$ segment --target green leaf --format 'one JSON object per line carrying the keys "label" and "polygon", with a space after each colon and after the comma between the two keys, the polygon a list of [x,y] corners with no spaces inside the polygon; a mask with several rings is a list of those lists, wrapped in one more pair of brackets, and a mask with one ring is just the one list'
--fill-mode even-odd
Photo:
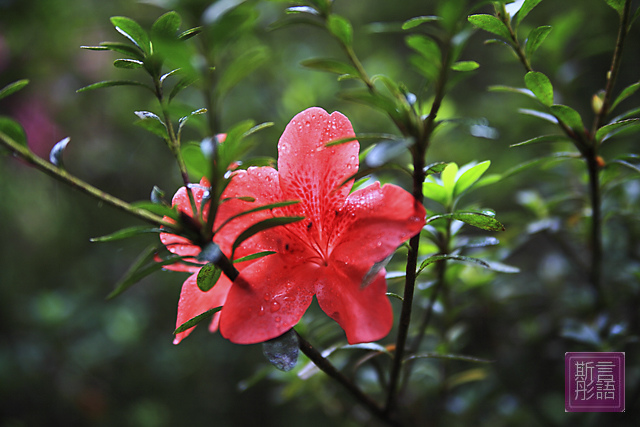
{"label": "green leaf", "polygon": [[435,215],[427,219],[427,224],[440,219],[452,219],[461,221],[469,225],[488,231],[503,231],[505,230],[504,226],[491,215],[477,212],[456,212],[439,215]]}
{"label": "green leaf", "polygon": [[476,165],[465,171],[456,181],[453,193],[453,197],[457,197],[474,184],[486,171],[489,167],[491,162],[487,160]]}
{"label": "green leaf", "polygon": [[178,35],[178,39],[183,41],[191,38],[202,32],[203,28],[199,26],[200,27],[195,27],[187,30]]}
{"label": "green leaf", "polygon": [[270,255],[278,253],[274,251],[262,251],[256,253],[239,258],[233,261],[233,263],[239,263],[253,260],[261,258]]}
{"label": "green leaf", "polygon": [[145,53],[149,55],[151,48],[149,36],[139,24],[130,18],[119,16],[111,17],[111,22],[117,31],[127,38]]}
{"label": "green leaf", "polygon": [[216,229],[216,233],[220,231],[225,225],[237,218],[250,214],[266,210],[271,210],[277,208],[288,206],[300,203],[300,201],[296,200],[292,200],[288,201],[277,202],[273,203],[264,205],[241,212],[232,216],[228,218]]}
{"label": "green leaf", "polygon": [[584,125],[581,117],[578,112],[570,107],[565,105],[557,104],[550,107],[552,113],[561,121],[572,129],[577,132],[584,132]]}
{"label": "green leaf", "polygon": [[245,230],[237,237],[232,246],[232,254],[234,254],[236,249],[245,241],[258,233],[268,229],[289,224],[306,219],[302,216],[297,216],[295,217],[273,217],[256,223],[252,225]]}
{"label": "green leaf", "polygon": [[327,20],[327,26],[328,30],[346,46],[351,46],[353,39],[353,30],[350,22],[345,18],[339,15],[335,14],[331,14]]}
{"label": "green leaf", "polygon": [[156,135],[166,140],[169,139],[168,135],[168,131],[165,124],[158,116],[153,113],[146,111],[136,111],[135,113],[140,119],[134,122],[134,124],[139,126]]}
{"label": "green leaf", "polygon": [[143,83],[135,81],[121,80],[111,80],[109,81],[103,81],[92,84],[79,89],[75,92],[82,92],[106,87],[119,86],[138,86],[143,87],[149,90],[153,93],[154,91],[151,87]]}
{"label": "green leaf", "polygon": [[287,372],[293,369],[297,363],[299,351],[299,342],[297,333],[292,329],[291,329],[280,336],[264,342],[262,346],[264,355],[273,366],[282,371]]}
{"label": "green leaf", "polygon": [[545,135],[537,137],[518,143],[510,145],[510,147],[517,147],[527,145],[540,143],[557,142],[565,142],[570,140],[564,135]]}
{"label": "green leaf", "polygon": [[581,159],[580,153],[567,152],[560,152],[558,153],[554,153],[553,155],[540,158],[533,159],[517,165],[504,172],[501,179],[505,179],[513,175],[543,164],[561,160],[574,159]]}
{"label": "green leaf", "polygon": [[413,34],[405,38],[405,41],[408,46],[420,54],[429,61],[433,61],[439,68],[442,60],[442,54],[439,46],[433,38],[420,34]]}
{"label": "green leaf", "polygon": [[252,127],[244,133],[242,134],[242,138],[246,138],[254,134],[255,133],[267,128],[271,127],[275,124],[272,122],[264,122],[259,124]]}
{"label": "green leaf", "polygon": [[184,89],[190,86],[199,80],[199,77],[195,76],[188,75],[179,80],[174,86],[171,91],[169,95],[169,101],[172,101],[175,96]]}
{"label": "green leaf", "polygon": [[303,61],[301,63],[303,66],[311,69],[334,73],[336,74],[343,75],[359,76],[359,74],[355,67],[341,61],[330,59],[325,59],[317,58]]}
{"label": "green leaf", "polygon": [[542,26],[532,29],[528,36],[525,48],[525,53],[526,57],[530,59],[533,54],[534,54],[544,41],[547,37],[552,28],[551,26]]}
{"label": "green leaf", "polygon": [[455,187],[456,182],[456,178],[459,168],[457,164],[452,162],[447,165],[441,174],[441,178],[443,187],[447,190],[448,193],[452,198]]}
{"label": "green leaf", "polygon": [[424,168],[425,176],[440,173],[447,167],[448,163],[444,162],[437,162],[428,165]]}
{"label": "green leaf", "polygon": [[483,14],[476,14],[468,17],[468,21],[473,25],[481,29],[493,33],[510,41],[511,37],[509,30],[505,24],[499,19],[493,15]]}
{"label": "green leaf", "polygon": [[554,115],[543,112],[537,110],[527,109],[522,108],[517,110],[522,114],[529,115],[535,117],[537,117],[555,124],[559,123],[558,122],[558,120]]}
{"label": "green leaf", "polygon": [[172,219],[178,221],[179,215],[176,209],[171,207],[151,202],[152,201],[139,201],[131,204],[132,207],[145,210],[158,215],[165,216]]}
{"label": "green leaf", "polygon": [[263,46],[257,45],[245,51],[236,58],[224,71],[216,88],[219,95],[223,96],[233,87],[263,64],[267,60],[269,56],[268,50]]}
{"label": "green leaf", "polygon": [[497,238],[493,237],[479,236],[481,237],[474,237],[465,239],[456,247],[461,248],[474,248],[491,246],[498,245],[499,241]]}
{"label": "green leaf", "polygon": [[355,89],[357,90],[344,91],[339,94],[339,97],[345,100],[359,103],[382,110],[395,120],[403,120],[398,111],[394,100],[378,92],[372,93],[366,89]]}
{"label": "green leaf", "polygon": [[19,123],[12,119],[4,116],[0,116],[0,132],[4,134],[15,142],[23,146],[28,148],[27,139],[26,134],[23,128]]}
{"label": "green leaf", "polygon": [[140,60],[144,60],[144,54],[138,49],[134,46],[125,43],[115,42],[103,42],[98,46],[81,46],[82,49],[95,50],[108,50],[131,56],[136,59]]}
{"label": "green leaf", "polygon": [[224,307],[217,307],[211,309],[192,318],[185,322],[177,328],[175,330],[173,333],[175,335],[179,333],[183,332],[197,325],[197,324],[210,318],[216,313],[220,311]]}
{"label": "green leaf", "polygon": [[437,183],[429,181],[423,182],[423,192],[425,197],[430,199],[446,207],[449,204],[450,196],[443,186],[437,184]]}
{"label": "green leaf", "polygon": [[608,5],[618,12],[618,14],[622,16],[624,9],[625,0],[605,0]]}
{"label": "green leaf", "polygon": [[181,154],[188,170],[189,174],[196,179],[200,179],[201,177],[210,175],[211,162],[205,158],[199,144],[195,143],[181,144]]}
{"label": "green leaf", "polygon": [[116,68],[127,69],[135,69],[142,68],[145,64],[141,61],[133,59],[116,59],[113,64]]}
{"label": "green leaf", "polygon": [[421,353],[409,356],[405,360],[405,361],[414,359],[433,358],[451,360],[470,362],[477,363],[493,363],[494,361],[486,359],[462,355],[450,354],[446,354],[434,353],[430,352],[428,353]]}
{"label": "green leaf", "polygon": [[518,88],[509,86],[501,85],[492,85],[494,86],[489,86],[488,90],[492,92],[503,92],[521,94],[533,99],[537,99],[533,93],[533,92],[528,89],[522,88]]}
{"label": "green leaf", "polygon": [[515,26],[518,27],[521,22],[531,11],[534,8],[542,1],[540,0],[525,0],[523,4],[516,14],[515,21]]}
{"label": "green leaf", "polygon": [[152,35],[167,38],[175,38],[181,24],[181,18],[177,12],[173,11],[169,11],[158,18],[153,24],[151,29]]}
{"label": "green leaf", "polygon": [[0,100],[20,90],[30,83],[28,79],[22,79],[9,84],[1,89],[0,90]]}
{"label": "green leaf", "polygon": [[295,7],[290,7],[285,10],[286,14],[291,14],[306,13],[311,15],[318,16],[320,15],[320,12],[312,7],[308,6],[293,6]]}
{"label": "green leaf", "polygon": [[402,24],[402,29],[405,30],[411,29],[416,27],[424,23],[436,21],[441,19],[440,17],[436,16],[420,16],[409,19]]}
{"label": "green leaf", "polygon": [[526,74],[524,80],[528,89],[532,91],[538,100],[547,107],[553,106],[553,88],[551,83],[547,76],[539,72],[531,71]]}
{"label": "green leaf", "polygon": [[459,61],[455,63],[451,66],[452,70],[461,72],[470,71],[476,70],[480,66],[477,62],[473,61]]}
{"label": "green leaf", "polygon": [[602,142],[608,139],[617,133],[622,131],[631,130],[636,130],[640,129],[640,119],[634,118],[620,121],[606,125],[597,130],[596,135],[596,140]]}
{"label": "green leaf", "polygon": [[469,263],[481,266],[485,268],[489,268],[489,264],[482,260],[475,258],[464,256],[456,255],[452,255],[436,254],[438,255],[433,255],[426,259],[422,262],[418,269],[418,274],[424,270],[428,266],[439,261],[451,260]]}
{"label": "green leaf", "polygon": [[213,263],[208,263],[202,267],[199,271],[197,275],[197,286],[202,292],[206,292],[213,288],[213,287],[217,282],[221,275],[222,270]]}
{"label": "green leaf", "polygon": [[618,104],[632,95],[640,88],[640,82],[636,82],[636,83],[630,85],[625,88],[615,100],[612,104],[610,108],[610,111],[614,110],[618,105]]}
{"label": "green leaf", "polygon": [[89,239],[92,242],[107,242],[119,240],[128,238],[136,236],[143,234],[154,233],[160,233],[166,231],[159,228],[144,226],[135,226],[123,229],[122,229],[108,235],[103,236]]}

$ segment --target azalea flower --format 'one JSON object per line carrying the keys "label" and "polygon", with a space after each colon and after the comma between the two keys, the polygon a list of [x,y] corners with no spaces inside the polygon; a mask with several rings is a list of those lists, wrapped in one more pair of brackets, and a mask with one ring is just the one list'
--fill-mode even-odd
{"label": "azalea flower", "polygon": [[[349,343],[370,342],[384,337],[392,327],[392,310],[386,291],[385,269],[381,266],[400,244],[420,232],[425,222],[425,209],[405,190],[395,185],[375,183],[350,194],[353,182],[347,180],[358,168],[359,142],[355,141],[327,147],[329,141],[356,136],[348,119],[338,112],[330,114],[319,108],[310,108],[295,116],[286,128],[278,144],[278,171],[270,167],[255,167],[235,172],[223,195],[214,230],[235,214],[263,205],[293,200],[299,203],[247,215],[231,220],[216,233],[214,240],[227,256],[231,256],[231,244],[241,232],[257,222],[275,216],[304,216],[304,220],[264,230],[242,243],[234,253],[234,258],[262,251],[273,251],[272,255],[236,264],[241,274],[232,284],[224,275],[209,292],[201,292],[196,283],[197,267],[176,267],[195,273],[184,282],[178,309],[177,325],[213,307],[224,306],[213,319],[210,329],[215,330],[219,325],[222,336],[235,343],[246,344],[262,342],[279,336],[296,325],[315,297],[321,309],[343,328]],[[173,253],[196,256],[200,249],[179,237],[162,233],[162,241]],[[188,216],[192,214],[184,187],[174,197],[173,204]],[[196,188],[193,193],[199,206],[203,191]],[[176,337],[176,343],[185,336],[188,331]]]}

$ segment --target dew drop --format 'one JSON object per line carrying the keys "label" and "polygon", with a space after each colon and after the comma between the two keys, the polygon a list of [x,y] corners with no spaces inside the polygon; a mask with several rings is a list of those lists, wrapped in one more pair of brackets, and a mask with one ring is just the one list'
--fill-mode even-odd
{"label": "dew drop", "polygon": [[379,240],[376,244],[377,247],[381,247],[382,246],[382,242],[380,241]]}
{"label": "dew drop", "polygon": [[271,313],[276,312],[280,309],[280,303],[276,301],[272,301],[270,308]]}
{"label": "dew drop", "polygon": [[271,299],[271,295],[268,291],[267,293],[265,293],[264,297],[263,297],[265,301],[269,301]]}
{"label": "dew drop", "polygon": [[274,322],[279,322],[281,321],[281,317],[280,316],[276,316],[274,320],[276,321]]}
{"label": "dew drop", "polygon": [[263,305],[261,305],[259,310],[258,313],[259,316],[263,316],[265,314],[265,310]]}

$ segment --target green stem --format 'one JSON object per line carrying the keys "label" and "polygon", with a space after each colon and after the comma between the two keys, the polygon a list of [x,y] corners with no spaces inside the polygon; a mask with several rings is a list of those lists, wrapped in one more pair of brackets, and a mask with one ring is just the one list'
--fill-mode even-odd
{"label": "green stem", "polygon": [[379,405],[359,388],[347,377],[342,373],[317,350],[301,336],[295,332],[298,336],[300,349],[317,367],[331,378],[335,380],[345,387],[350,394],[358,401],[362,404],[374,415],[386,423],[391,426],[401,426],[399,422],[391,418],[389,414],[382,409]]}
{"label": "green stem", "polygon": [[136,217],[150,224],[161,226],[178,233],[182,231],[182,227],[178,224],[166,222],[162,217],[143,209],[137,208],[126,202],[101,190],[74,176],[65,170],[54,165],[39,157],[29,150],[29,148],[16,142],[6,134],[0,132],[0,143],[6,147],[13,153],[46,174],[98,200]]}

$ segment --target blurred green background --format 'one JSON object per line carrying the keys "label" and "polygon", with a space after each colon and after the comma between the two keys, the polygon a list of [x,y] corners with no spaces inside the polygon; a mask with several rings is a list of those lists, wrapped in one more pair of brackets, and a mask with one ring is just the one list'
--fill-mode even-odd
{"label": "blurred green background", "polygon": [[[135,426],[354,425],[374,423],[341,389],[317,374],[306,380],[274,371],[262,357],[260,345],[236,346],[200,327],[179,346],[171,345],[177,302],[184,275],[171,272],[156,273],[113,302],[104,299],[140,251],[157,237],[98,244],[88,240],[137,222],[66,187],[7,155],[0,159],[0,388],[0,427],[55,425]],[[434,321],[425,346],[448,335],[452,351],[496,361],[442,395],[438,390],[439,364],[426,361],[415,373],[415,392],[405,403],[437,424],[454,426],[637,425],[639,418],[640,362],[638,337],[640,297],[640,182],[630,174],[604,196],[604,207],[612,214],[605,226],[605,282],[617,296],[608,309],[598,311],[583,270],[566,255],[566,246],[583,262],[588,260],[580,213],[585,206],[574,198],[584,187],[584,167],[575,161],[525,172],[473,193],[467,203],[494,209],[507,230],[493,235],[502,242],[490,255],[522,270],[518,275],[490,274],[472,267],[455,269],[450,291],[456,311],[452,319]],[[31,149],[45,158],[56,141],[71,136],[64,160],[70,172],[127,201],[146,200],[154,184],[173,194],[181,180],[169,151],[159,139],[134,125],[134,111],[156,108],[148,94],[134,88],[113,88],[77,94],[76,89],[108,78],[145,78],[143,74],[111,67],[115,54],[79,49],[105,40],[124,41],[108,20],[118,14],[138,20],[146,29],[166,10],[177,10],[183,18],[183,29],[199,25],[211,2],[196,0],[103,1],[93,0],[0,0],[0,87],[24,77],[32,81],[26,89],[0,102],[0,114],[13,117],[25,127]],[[275,155],[275,145],[285,125],[297,113],[312,105],[344,112],[358,132],[394,132],[393,124],[381,112],[337,99],[336,92],[354,82],[337,82],[334,76],[304,69],[298,62],[315,57],[343,57],[338,45],[322,30],[304,24],[272,30],[273,24],[284,16],[287,1],[246,2],[255,19],[235,49],[261,44],[269,53],[266,63],[230,92],[220,112],[223,130],[244,119],[274,122],[274,126],[259,133],[253,155]],[[471,125],[459,126],[437,135],[427,161],[492,161],[490,173],[501,173],[526,160],[571,148],[561,143],[509,149],[510,144],[555,131],[552,125],[516,111],[533,106],[519,96],[488,92],[486,87],[497,84],[523,86],[523,70],[506,48],[482,43],[490,35],[478,31],[471,39],[461,58],[480,62],[480,69],[451,92],[442,109],[443,117],[466,117],[472,125],[491,128],[490,138],[477,138]],[[533,64],[555,82],[557,97],[591,120],[590,99],[603,86],[616,36],[618,16],[603,0],[546,0],[531,13],[524,26],[553,25],[553,29]],[[369,74],[384,73],[418,92],[422,78],[411,69],[402,32],[381,32],[380,22],[400,23],[412,17],[435,14],[435,1],[336,0],[335,10],[354,22],[355,48]],[[627,351],[627,409],[625,414],[574,414],[564,413],[564,353],[568,351]],[[345,343],[341,331],[314,307],[301,326],[321,349]],[[638,80],[640,35],[636,27],[630,34],[619,79],[619,89]],[[638,153],[638,137],[630,135],[602,147],[604,160],[621,153]],[[204,105],[196,91],[185,91],[182,101],[197,109]],[[453,365],[450,372],[461,374],[477,367]],[[639,104],[636,94],[624,103],[627,110]],[[417,305],[424,307],[429,290],[425,288]],[[391,283],[390,290],[401,292],[399,285]],[[458,2],[469,10],[472,2]],[[382,343],[393,343],[393,334]]]}

